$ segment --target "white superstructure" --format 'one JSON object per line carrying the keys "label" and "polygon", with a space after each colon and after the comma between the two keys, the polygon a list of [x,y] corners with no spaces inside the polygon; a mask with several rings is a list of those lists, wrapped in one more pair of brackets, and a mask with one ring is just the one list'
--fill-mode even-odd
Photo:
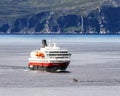
{"label": "white superstructure", "polygon": [[53,70],[51,71],[56,70],[65,70],[69,64],[70,63],[70,59],[71,55],[68,51],[69,50],[64,50],[59,47],[57,47],[55,41],[53,42],[49,41],[48,46],[45,39],[43,42],[43,44],[42,48],[39,49],[41,50],[33,50],[30,55],[29,62],[29,68],[34,69],[42,69]]}

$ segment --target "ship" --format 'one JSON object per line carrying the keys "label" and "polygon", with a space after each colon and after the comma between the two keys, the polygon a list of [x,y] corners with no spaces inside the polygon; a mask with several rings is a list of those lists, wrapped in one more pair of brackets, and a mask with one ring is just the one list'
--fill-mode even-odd
{"label": "ship", "polygon": [[67,49],[61,49],[60,47],[56,46],[55,40],[53,41],[49,40],[48,45],[46,39],[43,39],[42,42],[42,47],[40,49],[31,51],[29,59],[28,68],[31,70],[45,70],[43,71],[53,72],[66,71],[67,68],[70,63],[71,53],[69,53]]}

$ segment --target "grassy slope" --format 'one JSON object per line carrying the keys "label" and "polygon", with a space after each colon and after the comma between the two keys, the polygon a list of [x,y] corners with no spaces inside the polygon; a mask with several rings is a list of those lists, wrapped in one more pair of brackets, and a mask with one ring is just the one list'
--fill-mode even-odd
{"label": "grassy slope", "polygon": [[[41,11],[50,10],[62,10],[65,9],[63,10],[67,9],[65,10],[74,9],[78,9],[82,11],[91,9],[96,7],[99,6],[99,1],[105,1],[103,0],[0,0],[0,17],[2,18],[6,18],[4,17],[8,18],[13,17],[11,18],[16,17],[26,15],[37,13]],[[77,10],[76,12],[78,12]]]}

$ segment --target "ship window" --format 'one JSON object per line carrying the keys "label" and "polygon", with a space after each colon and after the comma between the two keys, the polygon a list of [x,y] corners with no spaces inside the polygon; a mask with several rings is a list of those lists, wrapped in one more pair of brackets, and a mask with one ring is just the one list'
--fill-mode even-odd
{"label": "ship window", "polygon": [[59,53],[59,51],[51,51],[48,53]]}
{"label": "ship window", "polygon": [[69,53],[66,51],[60,51],[60,53]]}
{"label": "ship window", "polygon": [[49,56],[70,56],[70,54],[49,54]]}
{"label": "ship window", "polygon": [[48,53],[68,53],[68,51],[51,51]]}

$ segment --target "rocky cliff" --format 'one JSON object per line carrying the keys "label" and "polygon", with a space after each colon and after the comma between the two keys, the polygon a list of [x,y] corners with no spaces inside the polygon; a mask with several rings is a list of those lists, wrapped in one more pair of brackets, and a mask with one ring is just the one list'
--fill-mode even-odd
{"label": "rocky cliff", "polygon": [[118,0],[109,0],[102,2],[102,4],[98,7],[91,9],[93,10],[88,10],[83,12],[79,12],[82,10],[74,8],[76,9],[69,9],[47,10],[43,11],[30,15],[26,15],[18,17],[8,21],[9,20],[0,20],[0,34],[120,34],[120,1]]}

